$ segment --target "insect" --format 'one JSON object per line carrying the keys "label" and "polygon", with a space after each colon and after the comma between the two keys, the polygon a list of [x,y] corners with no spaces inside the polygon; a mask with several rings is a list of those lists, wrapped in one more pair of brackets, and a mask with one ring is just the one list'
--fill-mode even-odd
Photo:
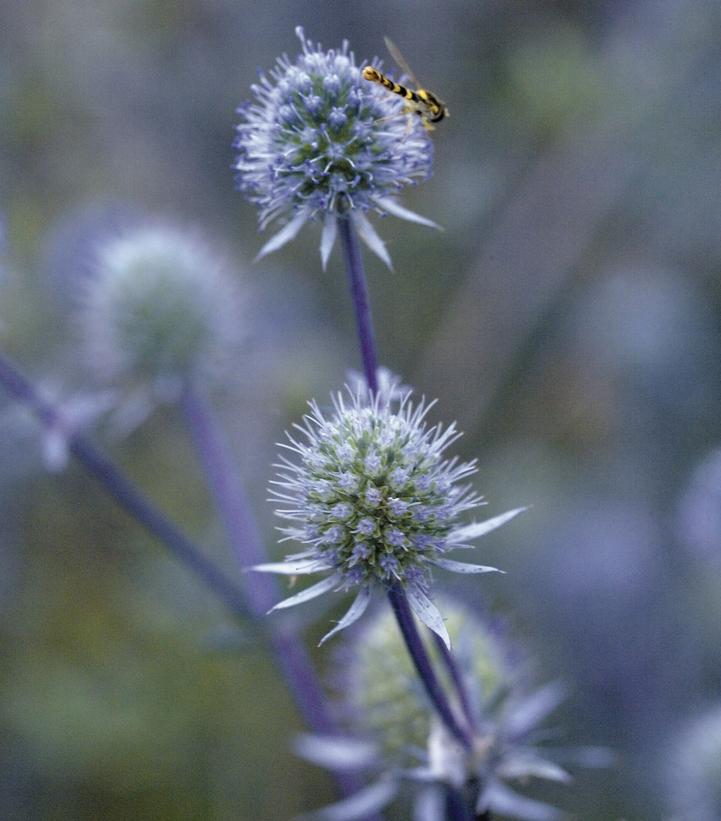
{"label": "insect", "polygon": [[414,74],[398,48],[387,36],[385,41],[388,51],[401,70],[415,87],[415,91],[393,81],[373,66],[366,66],[362,72],[362,76],[369,81],[378,83],[393,93],[403,97],[406,101],[406,111],[420,116],[426,130],[430,131],[434,129],[436,123],[449,116],[449,111],[445,104],[428,90],[421,87]]}

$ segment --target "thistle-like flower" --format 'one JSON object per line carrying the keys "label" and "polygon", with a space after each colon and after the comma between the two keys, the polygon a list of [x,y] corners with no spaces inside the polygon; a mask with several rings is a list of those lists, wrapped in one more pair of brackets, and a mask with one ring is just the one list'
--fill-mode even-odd
{"label": "thistle-like flower", "polygon": [[119,381],[149,387],[154,394],[173,398],[186,380],[208,377],[230,361],[239,337],[238,294],[222,260],[200,236],[179,227],[160,223],[133,227],[98,244],[94,266],[88,279],[83,302],[83,317],[86,335],[88,356],[94,368],[104,380]]}
{"label": "thistle-like flower", "polygon": [[367,389],[346,398],[340,393],[333,397],[333,413],[327,417],[314,402],[303,426],[297,425],[304,442],[288,434],[287,448],[299,458],[299,462],[281,457],[279,480],[273,481],[272,499],[282,505],[276,514],[293,524],[279,528],[286,537],[306,545],[306,550],[288,556],[284,562],[259,565],[254,570],[292,575],[326,573],[326,578],[276,605],[274,609],[291,607],[333,590],[357,590],[357,596],[347,613],[322,641],[356,621],[366,609],[375,588],[402,587],[417,618],[451,645],[441,614],[429,598],[432,567],[437,567],[459,573],[487,573],[496,568],[456,561],[445,556],[451,549],[472,547],[470,541],[501,526],[522,511],[520,507],[480,523],[460,525],[459,515],[478,506],[482,501],[463,480],[476,471],[475,463],[444,459],[443,452],[460,436],[454,425],[431,427],[423,420],[433,403],[413,405],[407,393],[397,402],[392,391],[368,399]]}
{"label": "thistle-like flower", "polygon": [[263,75],[252,88],[255,100],[238,109],[243,121],[238,125],[235,146],[239,151],[236,165],[238,188],[260,207],[261,229],[276,219],[285,220],[285,226],[262,247],[259,257],[276,250],[294,238],[309,219],[323,219],[320,253],[324,267],[335,242],[338,215],[352,220],[364,242],[390,266],[390,260],[384,245],[365,215],[370,210],[431,226],[436,224],[402,207],[394,197],[403,186],[431,175],[432,143],[418,118],[409,118],[399,97],[364,79],[345,40],[340,49],[325,51],[309,42],[300,26],[295,31],[302,44],[302,52],[293,63],[284,54],[267,76]]}
{"label": "thistle-like flower", "polygon": [[[557,683],[531,690],[528,685],[528,665],[519,665],[517,648],[509,647],[500,630],[459,601],[444,599],[442,603],[456,648],[455,654],[475,715],[476,730],[472,750],[464,750],[447,732],[429,708],[390,610],[384,609],[375,614],[339,653],[340,712],[350,734],[342,737],[301,736],[296,749],[304,757],[327,768],[363,770],[375,778],[368,787],[346,800],[309,816],[316,819],[352,820],[379,811],[398,797],[404,782],[417,782],[414,819],[444,819],[446,789],[452,788],[463,794],[475,814],[489,813],[532,821],[552,821],[563,816],[556,808],[521,794],[515,787],[526,786],[531,778],[567,783],[571,776],[554,760],[564,753],[538,741],[540,726],[563,696]],[[596,765],[609,763],[607,751],[587,748],[572,756]],[[446,679],[447,690],[452,690],[451,680]]]}

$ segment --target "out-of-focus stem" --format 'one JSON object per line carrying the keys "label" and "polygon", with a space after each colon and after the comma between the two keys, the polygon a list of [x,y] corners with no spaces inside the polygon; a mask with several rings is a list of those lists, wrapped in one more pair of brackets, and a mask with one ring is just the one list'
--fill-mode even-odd
{"label": "out-of-focus stem", "polygon": [[[160,541],[164,544],[171,554],[193,573],[237,616],[247,618],[250,614],[241,590],[218,566],[202,554],[200,550],[163,514],[149,502],[139,489],[109,460],[104,456],[83,436],[70,432],[68,438],[69,450],[89,474],[93,476],[116,502]],[[62,424],[62,415],[53,405],[41,397],[33,385],[6,356],[0,355],[0,384],[17,400],[25,404],[47,429]]]}
{"label": "out-of-focus stem", "polygon": [[472,744],[470,734],[458,721],[449,703],[446,695],[437,677],[417,628],[405,593],[400,586],[394,586],[388,590],[388,597],[409,653],[431,703],[448,730],[466,749],[470,749]]}
{"label": "out-of-focus stem", "polygon": [[378,362],[369,297],[361,250],[357,236],[352,224],[350,216],[338,216],[338,225],[350,286],[357,326],[364,372],[369,389],[374,396],[378,390],[377,372]]}
{"label": "out-of-focus stem", "polygon": [[446,815],[447,821],[476,821],[476,815],[471,810],[462,789],[454,787],[449,785],[446,789]]}
{"label": "out-of-focus stem", "polygon": [[451,678],[465,716],[469,725],[473,730],[477,729],[477,717],[470,700],[465,682],[461,671],[455,659],[443,640],[438,635],[434,633],[433,638]]}
{"label": "out-of-focus stem", "polygon": [[[187,426],[212,497],[232,549],[240,565],[244,567],[265,562],[268,558],[256,519],[252,511],[224,432],[210,404],[199,389],[189,384],[184,391],[181,404]],[[331,734],[339,731],[327,708],[325,698],[313,664],[300,636],[289,624],[276,626],[270,621],[266,634],[272,648],[275,661],[300,711],[309,727],[319,734]],[[244,588],[249,608],[257,616],[262,616],[281,598],[274,578],[261,573],[246,576]],[[342,793],[349,795],[359,788],[360,782],[353,773],[337,771],[334,775]]]}
{"label": "out-of-focus stem", "polygon": [[[69,450],[88,473],[94,477],[114,500],[153,535],[215,595],[237,616],[244,619],[256,617],[271,604],[272,591],[261,585],[248,584],[244,592],[210,560],[166,517],[151,504],[137,487],[109,460],[81,435],[69,433]],[[279,628],[269,634],[276,658],[300,709],[309,726],[317,732],[331,733],[335,726],[327,711],[316,675],[302,643],[286,628]],[[0,383],[16,400],[25,404],[47,429],[62,424],[62,415],[56,407],[40,396],[35,387],[8,358],[0,354]],[[353,774],[336,772],[335,776],[342,793],[351,794],[358,788],[359,782]],[[221,483],[225,501],[229,506],[233,498],[232,487],[216,465],[215,481]],[[251,515],[241,495],[235,515],[241,520]],[[261,542],[257,541],[247,549],[249,557]],[[249,534],[255,533],[253,519],[249,518]],[[240,536],[233,544],[240,553]],[[257,558],[264,559],[261,545]],[[223,449],[218,439],[214,445]]]}
{"label": "out-of-focus stem", "polygon": [[[240,565],[246,567],[268,561],[257,523],[251,509],[223,432],[209,404],[198,390],[188,387],[183,393],[182,406],[188,429],[229,542]],[[269,627],[268,634],[274,649],[276,660],[297,703],[310,727],[317,732],[328,733],[335,729],[328,713],[321,688],[309,657],[300,639],[287,624],[280,628]],[[262,616],[281,598],[275,580],[270,576],[263,574],[246,575],[244,587],[249,608],[258,616]]]}

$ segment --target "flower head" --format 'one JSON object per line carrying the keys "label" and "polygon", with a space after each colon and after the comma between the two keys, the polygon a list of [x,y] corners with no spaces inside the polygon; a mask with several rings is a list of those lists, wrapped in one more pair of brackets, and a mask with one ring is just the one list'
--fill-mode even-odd
{"label": "flower head", "polygon": [[281,459],[279,479],[274,482],[273,498],[283,506],[276,513],[291,524],[280,529],[286,536],[307,546],[303,552],[288,556],[285,562],[256,566],[256,570],[293,575],[327,573],[326,579],[275,606],[286,607],[301,603],[333,589],[360,589],[351,610],[327,637],[350,624],[363,614],[375,587],[402,587],[415,614],[429,627],[449,642],[444,622],[429,597],[431,567],[439,567],[459,573],[486,573],[496,568],[455,561],[444,556],[450,549],[471,547],[469,541],[502,525],[522,510],[516,509],[481,523],[459,526],[459,515],[480,505],[481,500],[463,480],[476,471],[475,463],[444,459],[444,450],[459,437],[454,425],[432,427],[423,421],[431,405],[413,405],[407,394],[398,402],[389,391],[369,401],[365,389],[346,400],[341,393],[333,398],[333,413],[327,417],[314,402],[303,426],[297,426],[303,437],[302,442],[289,435],[287,447],[298,459]]}
{"label": "flower head", "polygon": [[403,208],[394,197],[403,186],[430,175],[432,163],[432,143],[420,122],[405,115],[403,100],[364,78],[345,40],[340,49],[324,51],[307,40],[301,27],[296,29],[303,51],[293,63],[285,56],[251,88],[255,99],[238,110],[242,119],[237,128],[235,146],[239,151],[236,166],[238,187],[259,207],[261,228],[278,218],[287,224],[261,249],[260,256],[276,250],[295,237],[307,219],[322,218],[321,256],[325,265],[335,240],[338,215],[344,215],[353,220],[363,240],[389,264],[384,245],[364,214],[371,209],[428,225],[434,223]]}
{"label": "flower head", "polygon": [[162,385],[166,391],[172,385],[179,386],[186,378],[206,376],[224,361],[237,340],[239,302],[234,284],[226,272],[224,264],[202,238],[181,228],[163,224],[150,224],[128,229],[101,242],[97,248],[95,262],[85,290],[83,309],[89,356],[93,365],[103,378]]}
{"label": "flower head", "polygon": [[[364,799],[366,812],[378,812],[398,796],[403,781],[416,781],[420,787],[415,797],[415,818],[443,818],[446,787],[463,790],[477,815],[489,813],[532,821],[552,821],[563,816],[557,809],[516,792],[534,778],[568,783],[570,776],[554,761],[561,753],[549,745],[540,744],[540,727],[562,698],[560,686],[553,684],[530,690],[527,666],[517,664],[517,649],[508,645],[500,629],[459,601],[445,598],[442,603],[456,648],[456,659],[474,710],[477,726],[471,751],[462,749],[429,710],[391,611],[385,609],[375,614],[339,653],[341,710],[349,735],[341,738],[302,736],[297,748],[302,756],[336,770],[344,759],[350,767],[366,769],[378,779],[354,797],[333,806],[333,819],[354,818],[351,809]],[[607,751],[589,748],[579,751],[578,757],[596,765],[609,763]],[[445,679],[446,690],[453,692],[451,680]]]}

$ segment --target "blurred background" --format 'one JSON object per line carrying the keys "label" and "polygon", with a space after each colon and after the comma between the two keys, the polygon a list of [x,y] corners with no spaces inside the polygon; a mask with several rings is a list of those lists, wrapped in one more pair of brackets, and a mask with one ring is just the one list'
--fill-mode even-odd
{"label": "blurred background", "polygon": [[[531,512],[483,542],[478,560],[505,568],[507,576],[462,582],[463,592],[503,618],[536,660],[540,678],[565,680],[571,694],[555,721],[564,743],[606,745],[618,752],[617,768],[580,773],[554,799],[581,819],[702,818],[684,810],[691,775],[679,786],[679,755],[692,773],[702,765],[682,747],[689,731],[721,698],[721,9],[715,0],[527,0],[319,2],[220,0],[7,0],[0,7],[0,344],[48,394],[67,406],[100,390],[79,333],[78,302],[90,248],[98,235],[125,220],[160,216],[202,230],[229,260],[245,302],[243,347],[216,402],[272,552],[279,557],[266,491],[277,442],[311,396],[324,401],[359,363],[344,270],[337,250],[322,273],[315,225],[276,255],[251,264],[262,243],[254,209],[234,190],[232,141],[236,107],[249,97],[249,85],[283,52],[297,54],[296,24],[328,48],[348,37],[357,58],[384,56],[383,35],[396,41],[422,81],[447,102],[452,116],[436,130],[434,179],[405,193],[404,204],[445,226],[443,234],[389,218],[379,228],[394,258],[395,274],[367,258],[382,361],[421,394],[440,399],[433,418],[457,421],[466,434],[456,449],[481,461],[476,486],[489,500],[489,514],[531,503]],[[332,799],[331,782],[323,772],[293,757],[288,741],[302,726],[261,642],[241,626],[74,464],[52,474],[44,468],[42,434],[3,392],[0,402],[0,817],[11,819],[284,819]],[[161,402],[122,438],[97,429],[90,434],[173,517],[238,578],[177,410]],[[325,632],[326,613],[308,629],[309,647]],[[324,648],[315,658],[327,673],[334,656]],[[716,772],[721,772],[721,739],[716,740]]]}

